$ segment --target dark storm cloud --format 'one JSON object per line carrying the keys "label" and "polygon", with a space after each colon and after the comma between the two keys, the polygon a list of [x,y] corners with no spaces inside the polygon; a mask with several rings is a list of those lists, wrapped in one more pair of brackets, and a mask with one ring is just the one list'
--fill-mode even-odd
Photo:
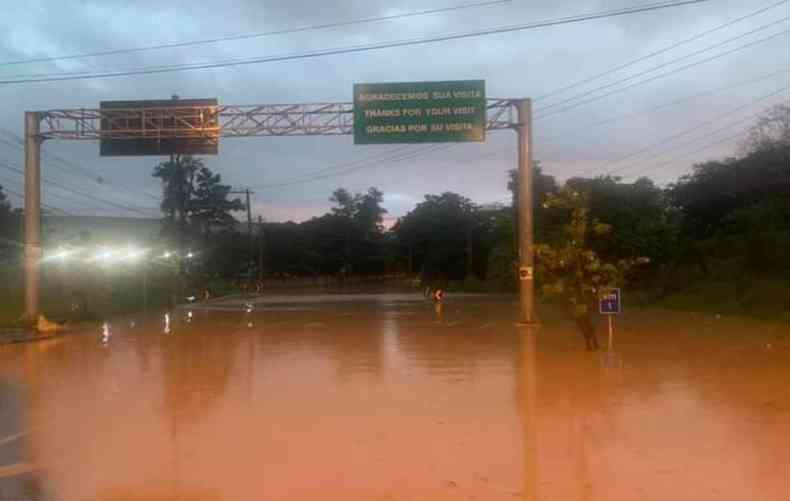
{"label": "dark storm cloud", "polygon": [[[768,4],[764,2],[713,0],[702,5],[536,30],[412,47],[260,65],[126,78],[0,86],[0,125],[20,135],[23,110],[91,106],[104,99],[166,98],[175,93],[185,97],[216,97],[226,104],[349,101],[354,82],[486,78],[489,96],[536,97],[650,52]],[[329,194],[338,185],[359,191],[375,185],[382,189],[391,215],[401,215],[426,193],[454,190],[482,203],[506,199],[507,170],[515,166],[514,134],[506,131],[490,134],[486,144],[459,145],[398,163],[376,162],[349,175],[279,188],[264,186],[307,176],[318,170],[390,151],[388,147],[354,147],[350,138],[269,138],[224,140],[220,155],[206,161],[234,186],[261,186],[256,195],[256,208],[269,220],[302,219],[325,211]],[[460,1],[206,1],[38,1],[19,3],[0,22],[0,61],[253,33],[460,5]],[[536,153],[548,172],[562,178],[587,170],[605,168],[608,163],[786,84],[790,86],[790,74],[656,111],[646,112],[607,126],[586,126],[614,116],[651,108],[667,102],[790,66],[785,50],[786,37],[534,123]],[[473,30],[634,5],[634,0],[598,1],[514,1],[509,4],[311,32],[210,45],[52,63],[0,67],[0,76],[94,69],[101,70],[245,58]],[[98,196],[155,213],[158,186],[149,173],[156,159],[99,159],[95,143],[50,143],[45,148],[101,176],[101,182],[84,178],[50,160],[45,162],[45,175],[54,180],[90,190]],[[614,75],[552,98],[557,100],[634,73],[790,14],[790,3]],[[696,160],[730,154],[736,142],[725,143],[649,173],[659,181],[671,180]],[[97,213],[99,205],[45,186],[45,197],[53,205],[71,210]],[[667,146],[663,158],[653,151],[633,158],[625,175],[672,156]],[[22,165],[21,152],[0,143],[0,160]],[[0,185],[8,178],[17,174],[0,170]],[[554,101],[535,102],[536,110]],[[789,28],[786,23],[764,34]],[[731,117],[734,121],[758,108]]]}

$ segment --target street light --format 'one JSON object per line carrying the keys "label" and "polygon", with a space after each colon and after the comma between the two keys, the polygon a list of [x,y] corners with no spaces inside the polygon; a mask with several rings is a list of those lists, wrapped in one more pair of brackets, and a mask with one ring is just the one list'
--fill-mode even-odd
{"label": "street light", "polygon": [[126,251],[124,258],[128,260],[135,260],[142,257],[146,255],[148,251],[145,249],[141,249],[132,247],[128,247]]}
{"label": "street light", "polygon": [[46,257],[47,260],[54,260],[63,261],[70,257],[73,252],[72,250],[62,247],[58,247],[56,250]]}
{"label": "street light", "polygon": [[101,248],[94,254],[94,260],[98,261],[109,262],[113,255],[114,254],[112,250],[107,248]]}

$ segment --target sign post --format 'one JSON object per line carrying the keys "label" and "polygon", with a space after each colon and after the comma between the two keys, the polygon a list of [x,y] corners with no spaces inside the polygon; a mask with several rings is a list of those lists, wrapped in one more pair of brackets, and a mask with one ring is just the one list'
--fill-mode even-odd
{"label": "sign post", "polygon": [[613,346],[613,316],[622,313],[621,294],[621,290],[618,288],[607,289],[607,291],[599,297],[599,313],[608,317],[608,350],[612,352]]}
{"label": "sign post", "polygon": [[534,308],[534,262],[533,233],[534,229],[533,212],[533,164],[532,108],[530,99],[521,99],[516,102],[518,117],[517,131],[518,135],[518,231],[520,311],[521,321],[526,324],[532,324],[536,323]]}
{"label": "sign post", "polygon": [[40,273],[39,266],[42,255],[41,238],[41,145],[43,141],[40,135],[41,115],[35,112],[25,112],[25,187],[24,212],[24,269],[25,291],[25,311],[24,318],[31,323],[35,323],[40,315]]}

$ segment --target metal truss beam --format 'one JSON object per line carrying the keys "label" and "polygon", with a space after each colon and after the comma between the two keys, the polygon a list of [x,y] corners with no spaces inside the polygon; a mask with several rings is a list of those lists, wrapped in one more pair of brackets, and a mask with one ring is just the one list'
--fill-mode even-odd
{"label": "metal truss beam", "polygon": [[[38,112],[41,119],[40,138],[58,140],[96,140],[104,138],[124,139],[155,138],[201,138],[275,136],[319,136],[348,135],[353,133],[353,103],[312,103],[308,104],[255,105],[227,105],[212,107],[199,107],[177,106],[157,108],[113,109],[57,109]],[[487,99],[487,130],[513,129],[519,125],[515,99]]]}

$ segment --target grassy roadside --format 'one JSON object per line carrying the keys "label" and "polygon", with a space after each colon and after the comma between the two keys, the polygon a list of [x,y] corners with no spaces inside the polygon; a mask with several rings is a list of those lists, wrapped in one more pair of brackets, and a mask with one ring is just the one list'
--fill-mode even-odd
{"label": "grassy roadside", "polygon": [[688,311],[711,312],[732,315],[741,315],[765,319],[778,320],[790,322],[790,282],[779,279],[761,279],[751,281],[748,285],[740,288],[728,282],[715,282],[695,284],[683,290],[670,295],[655,305],[669,309]]}
{"label": "grassy roadside", "polygon": [[[623,288],[624,305],[628,308],[658,308],[670,310],[743,316],[786,322],[790,322],[790,280],[779,278],[759,278],[737,285],[732,281],[697,281],[687,284],[683,289],[656,300],[656,294],[651,291]],[[491,293],[516,293],[515,289],[509,291],[499,282],[484,282],[477,280],[468,280],[448,283],[448,292]]]}

